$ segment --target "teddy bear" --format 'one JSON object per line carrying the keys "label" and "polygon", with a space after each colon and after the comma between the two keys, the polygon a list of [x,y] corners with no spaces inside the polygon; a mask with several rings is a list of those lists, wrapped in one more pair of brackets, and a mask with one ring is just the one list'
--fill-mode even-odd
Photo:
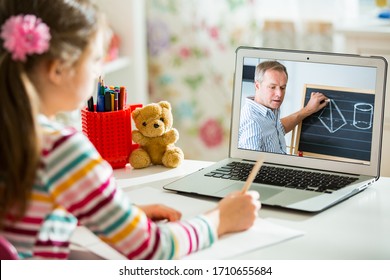
{"label": "teddy bear", "polygon": [[167,167],[174,168],[180,165],[184,159],[184,154],[182,150],[174,145],[179,138],[179,132],[174,128],[172,128],[173,120],[170,103],[166,101],[162,101],[157,103],[152,103],[140,108],[135,109],[132,113],[132,118],[137,129],[132,131],[132,140],[141,146],[132,152],[129,158],[129,162],[133,168],[138,169],[147,167],[151,165],[163,165]]}

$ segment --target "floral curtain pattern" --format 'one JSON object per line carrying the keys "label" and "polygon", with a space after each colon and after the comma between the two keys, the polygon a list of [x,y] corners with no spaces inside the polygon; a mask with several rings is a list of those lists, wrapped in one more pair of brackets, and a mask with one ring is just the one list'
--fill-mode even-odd
{"label": "floral curtain pattern", "polygon": [[[194,159],[215,161],[228,156],[234,66],[235,52],[236,48],[241,45],[278,47],[272,44],[281,40],[291,40],[291,34],[284,36],[282,32],[274,32],[279,38],[266,38],[267,33],[262,33],[263,23],[259,15],[261,1],[251,0],[148,0],[146,5],[147,21],[149,93],[151,102],[166,100],[171,103],[174,120],[174,127],[179,130],[180,138],[177,145],[182,148],[187,159]],[[295,47],[292,42],[284,41],[282,47]]]}
{"label": "floral curtain pattern", "polygon": [[178,144],[183,150],[187,159],[217,160],[227,156],[228,150],[230,125],[235,49],[243,43],[254,45],[258,31],[252,10],[253,1],[241,0],[218,1],[198,0],[177,1],[173,0],[162,1],[156,0],[149,0],[147,5],[150,101],[166,100],[171,103],[174,117],[174,127],[178,129],[180,136]]}

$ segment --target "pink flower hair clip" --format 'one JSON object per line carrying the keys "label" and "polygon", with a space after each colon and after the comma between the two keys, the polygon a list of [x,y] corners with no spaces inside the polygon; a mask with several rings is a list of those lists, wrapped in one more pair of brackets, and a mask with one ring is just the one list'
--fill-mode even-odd
{"label": "pink flower hair clip", "polygon": [[12,60],[26,62],[26,55],[41,54],[47,51],[49,47],[49,42],[51,38],[49,28],[42,20],[34,15],[20,15],[16,16],[12,16],[2,25],[0,37],[4,40],[3,47],[12,54]]}

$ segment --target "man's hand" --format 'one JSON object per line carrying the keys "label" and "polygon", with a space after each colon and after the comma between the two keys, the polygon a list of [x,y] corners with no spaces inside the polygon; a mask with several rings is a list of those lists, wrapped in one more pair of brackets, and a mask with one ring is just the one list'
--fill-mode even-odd
{"label": "man's hand", "polygon": [[315,113],[320,110],[324,108],[330,101],[325,95],[319,92],[313,92],[312,91],[311,96],[309,101],[303,110],[304,118]]}
{"label": "man's hand", "polygon": [[284,127],[286,133],[290,132],[293,128],[305,118],[322,109],[328,104],[330,100],[323,94],[318,92],[312,92],[311,97],[309,101],[306,106],[297,112],[285,117],[281,119],[282,124]]}

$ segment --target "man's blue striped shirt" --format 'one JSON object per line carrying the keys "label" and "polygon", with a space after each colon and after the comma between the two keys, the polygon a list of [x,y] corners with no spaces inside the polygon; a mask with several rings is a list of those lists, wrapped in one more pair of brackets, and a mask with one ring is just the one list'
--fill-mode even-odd
{"label": "man's blue striped shirt", "polygon": [[280,113],[279,109],[274,111],[254,101],[253,97],[245,98],[245,103],[241,111],[239,133],[238,147],[243,149],[285,154],[286,150],[285,131],[279,117]]}

